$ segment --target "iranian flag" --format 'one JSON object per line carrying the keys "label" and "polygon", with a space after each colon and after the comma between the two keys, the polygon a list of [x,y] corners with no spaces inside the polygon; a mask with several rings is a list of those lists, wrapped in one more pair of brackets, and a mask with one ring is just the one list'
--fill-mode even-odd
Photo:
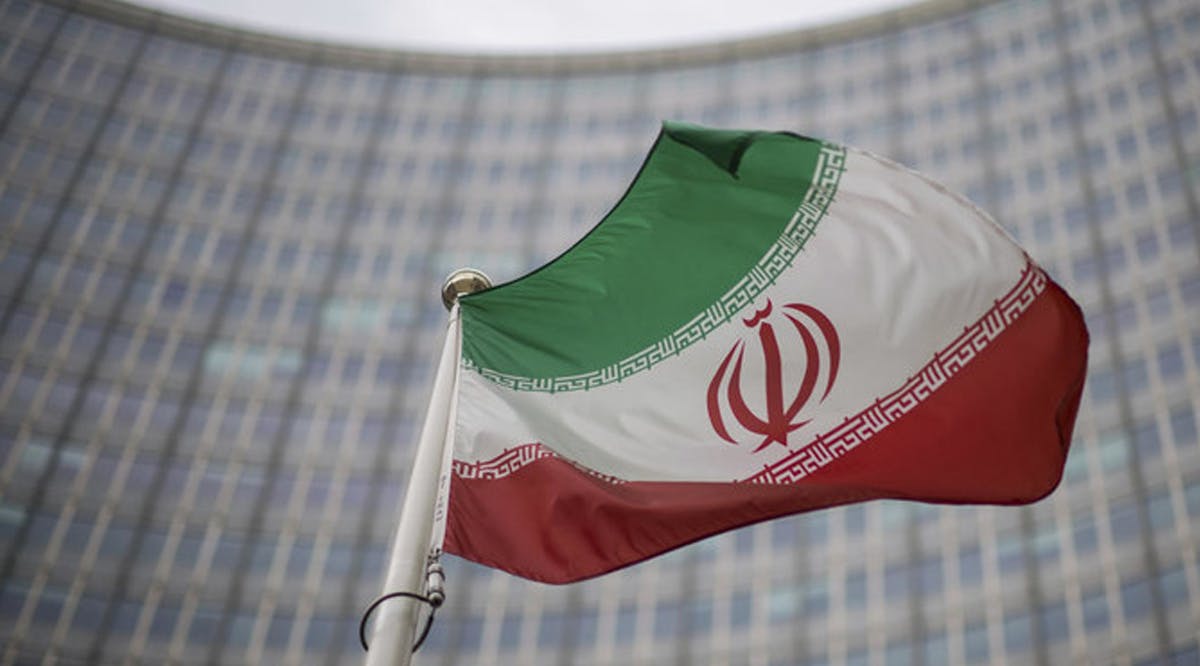
{"label": "iranian flag", "polygon": [[445,460],[440,508],[445,551],[534,580],[563,583],[595,576],[725,530],[780,516],[879,497],[951,503],[1025,504],[1047,495],[1059,483],[1084,382],[1088,336],[1079,308],[990,218],[971,203],[918,173],[868,153],[789,133],[724,131],[668,122],[624,197],[592,231],[557,259],[524,277],[460,299],[452,348],[456,358]]}

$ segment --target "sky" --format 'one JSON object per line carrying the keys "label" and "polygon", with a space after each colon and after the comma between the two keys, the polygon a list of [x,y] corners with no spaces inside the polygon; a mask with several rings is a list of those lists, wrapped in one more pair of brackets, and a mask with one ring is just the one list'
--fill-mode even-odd
{"label": "sky", "polygon": [[912,0],[439,0],[133,0],[141,4],[193,17],[298,37],[411,50],[474,53],[535,53],[628,50],[693,44],[822,25],[909,4]]}

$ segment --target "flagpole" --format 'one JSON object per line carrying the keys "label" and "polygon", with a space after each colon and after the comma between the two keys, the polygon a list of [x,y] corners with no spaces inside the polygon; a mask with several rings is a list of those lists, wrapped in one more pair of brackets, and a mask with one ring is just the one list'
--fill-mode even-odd
{"label": "flagpole", "polygon": [[[419,438],[414,462],[392,547],[384,588],[384,595],[397,592],[424,595],[425,570],[434,518],[434,511],[456,389],[460,352],[458,296],[491,287],[490,279],[477,271],[462,268],[447,279],[442,291],[443,302],[450,311],[450,318],[424,423]],[[409,666],[411,658],[420,601],[402,596],[389,599],[378,607],[365,666]]]}

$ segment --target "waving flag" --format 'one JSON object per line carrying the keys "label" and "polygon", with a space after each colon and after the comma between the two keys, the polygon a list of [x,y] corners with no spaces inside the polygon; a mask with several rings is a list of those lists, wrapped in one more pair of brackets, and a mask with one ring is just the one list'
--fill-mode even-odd
{"label": "waving flag", "polygon": [[628,192],[598,226],[560,257],[523,278],[460,299],[461,339],[445,542],[447,551],[530,579],[559,583],[591,577],[722,531],[779,516],[875,498],[896,498],[952,503],[1028,503],[1049,494],[1061,477],[1084,379],[1088,336],[1078,307],[997,225],[969,202],[915,172],[867,153],[788,133],[721,131],[667,123]]}

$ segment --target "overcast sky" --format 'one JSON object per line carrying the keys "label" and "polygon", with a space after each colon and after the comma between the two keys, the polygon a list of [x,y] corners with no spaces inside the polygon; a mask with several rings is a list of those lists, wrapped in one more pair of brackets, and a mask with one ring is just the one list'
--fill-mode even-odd
{"label": "overcast sky", "polygon": [[296,36],[408,49],[471,52],[528,52],[612,50],[680,45],[814,26],[909,4],[912,0],[556,0],[135,0],[136,2],[195,17]]}

